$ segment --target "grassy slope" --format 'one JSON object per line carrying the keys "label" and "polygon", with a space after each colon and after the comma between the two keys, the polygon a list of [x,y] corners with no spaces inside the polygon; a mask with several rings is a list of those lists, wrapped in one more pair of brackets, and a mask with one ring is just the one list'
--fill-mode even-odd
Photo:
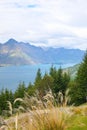
{"label": "grassy slope", "polygon": [[[87,130],[87,109],[87,105],[83,106],[77,107],[65,107],[61,109],[62,108],[55,108],[55,107],[52,109],[48,109],[50,110],[49,112],[42,110],[39,112],[39,109],[38,112],[32,111],[34,112],[30,114],[34,116],[29,116],[29,114],[28,113],[21,115],[23,114],[20,114],[18,123],[18,128],[17,130],[23,129],[30,130],[38,130],[36,129],[41,130]],[[11,128],[11,130],[14,130],[15,126],[15,125],[16,124],[10,122],[15,122],[10,118],[11,120],[8,124]],[[72,114],[69,114],[67,117],[67,110],[73,111],[73,115],[72,116],[68,116]],[[32,117],[33,117],[32,121],[30,124],[31,118]],[[84,113],[84,109],[85,111],[86,113]],[[14,119],[16,118],[14,117],[13,117]],[[64,112],[65,114],[62,113]],[[31,129],[30,127],[31,125]],[[43,129],[42,127],[43,125]],[[85,114],[82,114],[83,113]]]}
{"label": "grassy slope", "polygon": [[72,120],[70,120],[70,127],[66,130],[87,130],[87,116],[78,115],[74,115],[72,118]]}

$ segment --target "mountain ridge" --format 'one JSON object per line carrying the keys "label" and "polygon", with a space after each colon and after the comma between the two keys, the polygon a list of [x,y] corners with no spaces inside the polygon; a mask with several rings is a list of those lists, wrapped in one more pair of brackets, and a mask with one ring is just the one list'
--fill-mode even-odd
{"label": "mountain ridge", "polygon": [[30,64],[47,63],[59,63],[63,64],[66,63],[76,63],[74,62],[78,63],[82,60],[84,53],[85,52],[79,49],[67,49],[62,47],[60,48],[56,48],[50,47],[44,50],[43,48],[34,46],[29,43],[19,42],[12,38],[10,39],[6,42],[2,44],[0,42],[0,66],[5,65],[25,65]]}

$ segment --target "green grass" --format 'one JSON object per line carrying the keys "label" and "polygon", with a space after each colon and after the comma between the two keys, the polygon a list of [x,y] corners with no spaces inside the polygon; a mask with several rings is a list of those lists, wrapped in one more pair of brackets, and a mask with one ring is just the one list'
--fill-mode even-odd
{"label": "green grass", "polygon": [[69,128],[66,130],[87,130],[87,116],[79,115],[75,115],[73,116],[72,117],[70,121],[69,119]]}

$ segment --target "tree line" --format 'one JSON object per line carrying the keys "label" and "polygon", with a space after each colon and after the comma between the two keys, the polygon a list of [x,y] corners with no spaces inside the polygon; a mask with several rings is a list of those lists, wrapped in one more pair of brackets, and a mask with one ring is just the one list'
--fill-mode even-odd
{"label": "tree line", "polygon": [[[53,66],[50,67],[49,73],[45,73],[43,77],[40,68],[38,69],[35,80],[33,84],[31,82],[27,87],[24,82],[19,83],[18,88],[13,92],[10,90],[6,89],[2,89],[0,92],[0,114],[3,114],[4,110],[8,110],[7,101],[10,101],[13,105],[13,101],[17,98],[23,98],[26,91],[30,96],[31,96],[35,94],[36,91],[38,91],[38,94],[41,99],[49,90],[50,89],[51,89],[56,98],[57,95],[60,91],[65,97],[65,93],[68,88],[70,90],[69,93],[71,100],[70,99],[70,104],[80,105],[81,104],[86,102],[87,100],[87,51],[84,56],[83,60],[80,64],[79,68],[76,75],[76,78],[72,80],[70,76],[69,72],[64,72],[62,68],[57,69]],[[18,105],[17,103],[16,105]]]}

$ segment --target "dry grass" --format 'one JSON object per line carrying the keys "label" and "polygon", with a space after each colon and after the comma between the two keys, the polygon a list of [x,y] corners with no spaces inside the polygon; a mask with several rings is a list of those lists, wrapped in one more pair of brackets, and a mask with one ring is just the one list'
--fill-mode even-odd
{"label": "dry grass", "polygon": [[87,105],[84,106],[74,107],[71,108],[71,111],[74,113],[72,114],[79,115],[83,115],[87,116]]}
{"label": "dry grass", "polygon": [[[67,120],[69,116],[67,112],[65,112],[63,108],[61,109],[57,107],[54,106],[54,97],[51,90],[49,90],[49,91],[42,99],[42,101],[38,96],[38,94],[33,97],[30,97],[26,92],[25,97],[22,101],[21,99],[22,103],[22,104],[24,108],[25,112],[27,112],[27,115],[26,113],[18,115],[18,113],[16,113],[15,117],[12,118],[7,121],[7,123],[9,127],[5,129],[10,130],[65,130],[67,127]],[[16,101],[19,101],[19,99],[16,99]]]}
{"label": "dry grass", "polygon": [[16,99],[16,101],[22,101],[23,109],[25,112],[26,113],[21,114],[18,112],[12,117],[6,121],[8,127],[4,127],[6,128],[3,130],[66,130],[70,124],[69,125],[72,115],[87,115],[87,104],[86,106],[76,107],[66,107],[68,100],[69,100],[68,95],[67,93],[66,96],[65,104],[61,107],[54,106],[54,98],[51,91],[49,91],[42,99],[42,101],[38,96],[30,97],[30,96],[26,94],[24,99],[22,100],[20,99]]}
{"label": "dry grass", "polygon": [[33,130],[65,130],[67,126],[67,119],[68,115],[67,115],[61,111],[57,108],[53,108],[52,110],[51,108],[49,112],[45,112],[44,110],[44,113],[40,114],[42,113],[39,113],[35,112],[34,119],[32,125],[33,123]]}
{"label": "dry grass", "polygon": [[8,130],[66,130],[67,126],[67,119],[69,119],[69,115],[64,112],[60,110],[58,109],[60,108],[51,108],[53,109],[48,110],[50,109],[39,110],[35,110],[25,114],[22,114],[22,115],[18,117],[18,124],[16,128],[15,123],[15,122],[12,118],[11,121],[9,123],[7,122],[9,125],[9,127],[5,129]]}

